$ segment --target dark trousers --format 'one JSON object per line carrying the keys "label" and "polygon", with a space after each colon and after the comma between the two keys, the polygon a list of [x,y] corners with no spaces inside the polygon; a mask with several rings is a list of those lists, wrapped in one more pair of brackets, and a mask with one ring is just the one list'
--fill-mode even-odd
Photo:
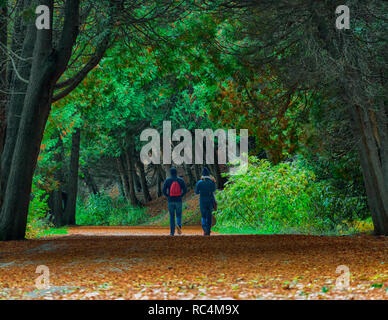
{"label": "dark trousers", "polygon": [[200,201],[201,220],[202,228],[203,229],[205,233],[210,235],[211,230],[212,216],[213,206],[213,202],[211,201]]}
{"label": "dark trousers", "polygon": [[182,225],[181,221],[182,217],[182,202],[168,202],[168,206],[170,217],[170,234],[173,235],[174,235],[175,231],[175,214],[176,216],[177,224],[180,228]]}

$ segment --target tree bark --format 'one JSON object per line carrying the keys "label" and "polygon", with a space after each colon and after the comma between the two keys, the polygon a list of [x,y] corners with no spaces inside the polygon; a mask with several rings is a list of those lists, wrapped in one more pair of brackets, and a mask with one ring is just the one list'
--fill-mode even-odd
{"label": "tree bark", "polygon": [[164,177],[165,179],[171,177],[170,168],[171,170],[172,166],[171,164],[164,164],[163,167],[163,169],[165,173],[165,177]]}
{"label": "tree bark", "polygon": [[117,183],[119,191],[121,197],[126,198],[126,196],[124,192],[124,188],[122,183],[121,176],[117,179]]}
{"label": "tree bark", "polygon": [[126,170],[124,165],[123,156],[121,156],[115,161],[117,161],[117,165],[121,180],[121,181],[123,188],[124,195],[127,200],[129,200],[129,188],[127,175]]}
{"label": "tree bark", "polygon": [[388,135],[387,112],[386,108],[382,108],[375,114],[375,112],[359,106],[356,106],[351,109],[354,128],[359,140],[358,146],[362,171],[369,205],[374,226],[374,233],[377,235],[388,235],[388,174],[386,169],[388,164]]}
{"label": "tree bark", "polygon": [[[341,76],[341,80],[338,85],[342,88],[345,95],[345,102],[351,105],[350,110],[351,120],[354,132],[358,142],[358,147],[360,162],[370,210],[374,226],[374,233],[377,235],[388,235],[388,121],[388,109],[386,104],[386,100],[381,103],[378,110],[370,106],[374,104],[378,105],[379,98],[370,96],[368,92],[369,80],[372,84],[377,79],[369,79],[360,73],[361,67],[360,63],[362,56],[356,51],[353,55],[349,55],[349,48],[357,48],[358,45],[352,40],[352,47],[349,47],[349,39],[345,44],[344,37],[339,38],[333,33],[333,29],[326,28],[322,17],[315,12],[314,17],[318,24],[321,28],[318,27],[318,35],[325,45],[333,60],[335,60],[340,56],[346,57],[345,62],[344,71]],[[387,87],[382,77],[380,77],[381,84],[381,88]],[[331,2],[324,3],[333,9],[335,4]],[[377,61],[373,65],[369,64],[369,68],[373,70]],[[363,106],[356,105],[361,101],[365,101]],[[339,40],[334,43],[333,39]]]}
{"label": "tree bark", "polygon": [[201,178],[201,174],[200,169],[201,171],[200,165],[194,164],[194,169],[196,177],[196,179],[198,182]]}
{"label": "tree bark", "polygon": [[[24,239],[27,220],[28,209],[31,191],[32,179],[36,164],[44,129],[49,113],[55,84],[66,68],[71,55],[73,46],[78,34],[79,10],[79,0],[68,0],[65,4],[65,14],[62,35],[56,51],[52,46],[52,27],[48,30],[36,30],[36,39],[27,37],[29,47],[35,46],[32,59],[31,70],[21,113],[17,115],[20,119],[15,145],[12,152],[7,155],[5,162],[10,164],[7,171],[8,177],[3,185],[3,200],[0,221],[0,240],[17,240]],[[45,5],[53,12],[53,0],[42,0],[40,4]],[[7,131],[6,145],[9,138]],[[36,29],[30,26],[29,30]],[[2,165],[4,174],[5,169]]]}
{"label": "tree bark", "polygon": [[[6,121],[6,110],[7,98],[8,98],[6,93],[8,89],[7,80],[7,55],[4,50],[7,46],[8,22],[7,17],[8,11],[6,2],[0,4],[0,45],[3,49],[2,51],[0,48],[0,159],[2,153],[5,139]],[[0,165],[0,182],[1,180],[1,163]],[[1,193],[1,183],[0,185],[0,195]],[[1,206],[1,196],[0,198],[0,208]]]}
{"label": "tree bark", "polygon": [[64,217],[65,217],[64,221],[66,225],[76,225],[75,215],[76,217],[76,203],[78,191],[78,179],[79,163],[80,143],[81,131],[78,127],[73,134],[72,139],[71,155],[70,160],[69,175],[69,179],[67,185],[67,195],[68,197],[67,204],[65,208]]}
{"label": "tree bark", "polygon": [[63,147],[63,143],[61,138],[58,133],[58,140],[56,148],[56,152],[54,154],[54,160],[59,166],[54,174],[54,178],[58,183],[58,189],[52,191],[49,197],[49,204],[51,217],[53,224],[57,227],[64,225],[64,209],[62,193],[63,193],[62,186],[64,185],[63,164],[64,158]]}
{"label": "tree bark", "polygon": [[[79,20],[80,0],[66,0],[63,11],[63,25],[57,47],[53,48],[52,33],[53,16],[51,13],[50,30],[36,30],[34,18],[25,32],[16,32],[16,35],[24,36],[26,34],[23,45],[23,49],[19,56],[24,57],[22,61],[29,65],[25,69],[26,75],[22,76],[22,69],[8,73],[7,79],[19,79],[9,86],[13,92],[24,93],[10,96],[19,102],[10,103],[6,111],[7,115],[7,121],[6,138],[1,161],[2,175],[0,200],[2,204],[0,218],[0,240],[15,240],[24,239],[32,181],[43,133],[53,99],[53,91],[58,80],[67,68],[79,30]],[[110,44],[111,37],[107,36],[103,38],[91,60],[72,81],[56,96],[56,100],[68,94],[87,74],[99,61]],[[109,16],[109,33],[115,22],[120,4],[112,3],[109,7],[114,9]],[[54,0],[40,0],[39,4],[48,6],[50,12],[54,12]],[[29,8],[32,0],[19,1]],[[24,30],[24,25],[17,22],[13,25]],[[24,86],[23,90],[17,90],[17,85]],[[16,14],[22,21],[24,15]],[[33,54],[25,54],[33,51]],[[9,129],[12,134],[8,135]]]}
{"label": "tree bark", "polygon": [[189,183],[190,188],[193,188],[195,186],[196,182],[192,173],[191,167],[192,166],[185,163],[183,163],[183,166],[186,173],[188,177]]}
{"label": "tree bark", "polygon": [[84,177],[84,181],[87,186],[92,194],[96,194],[95,195],[99,193],[98,187],[93,178],[90,174],[88,167],[84,166],[81,167],[81,172],[83,173]]}
{"label": "tree bark", "polygon": [[0,157],[2,152],[5,135],[5,114],[7,99],[7,95],[6,93],[8,88],[7,83],[7,55],[4,50],[7,46],[8,23],[7,18],[8,12],[6,2],[0,4],[0,45],[3,49],[0,49]]}
{"label": "tree bark", "polygon": [[[21,36],[22,32],[22,28],[18,26],[21,22],[17,21],[16,23],[12,49],[17,51],[20,42],[22,42],[22,46],[20,55],[23,60],[18,60],[15,64],[18,71],[18,77],[15,71],[9,71],[7,77],[10,81],[8,88],[7,88],[10,93],[10,97],[6,109],[6,122],[4,142],[1,155],[1,184],[0,203],[2,203],[10,169],[17,138],[20,121],[27,89],[28,85],[20,79],[29,79],[31,71],[32,63],[28,59],[32,57],[35,45],[36,33],[36,27],[33,25],[28,25],[26,34],[23,40]],[[20,15],[23,8],[21,6],[19,13]]]}
{"label": "tree bark", "polygon": [[143,193],[144,203],[146,203],[152,200],[152,198],[149,192],[149,189],[147,183],[144,165],[141,161],[138,161],[137,164],[140,174],[140,180],[142,192]]}
{"label": "tree bark", "polygon": [[163,183],[164,179],[161,171],[163,170],[161,165],[160,165],[156,168],[157,172],[157,193],[158,197],[160,197],[164,194],[162,192],[162,188],[161,186]]}
{"label": "tree bark", "polygon": [[223,184],[224,186],[222,175],[221,177],[221,173],[218,161],[218,153],[219,152],[215,151],[215,162],[214,167],[215,177],[218,190],[219,189],[223,189]]}
{"label": "tree bark", "polygon": [[138,173],[137,175],[136,167],[134,170],[134,180],[135,188],[136,192],[141,192],[142,190],[141,183]]}
{"label": "tree bark", "polygon": [[129,194],[129,198],[131,205],[135,206],[139,205],[139,202],[136,196],[135,183],[135,173],[136,175],[134,164],[132,157],[132,156],[127,150],[125,153],[125,157],[127,165],[128,174]]}

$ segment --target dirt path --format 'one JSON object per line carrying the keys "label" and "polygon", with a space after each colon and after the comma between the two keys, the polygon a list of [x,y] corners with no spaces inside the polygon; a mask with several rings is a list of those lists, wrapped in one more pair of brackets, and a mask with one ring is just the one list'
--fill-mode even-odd
{"label": "dirt path", "polygon": [[[77,227],[73,227],[68,230],[68,235],[97,236],[145,236],[149,235],[160,236],[169,236],[170,231],[169,227],[151,226],[134,226],[130,227],[122,226],[109,226],[105,227],[93,226],[81,226]],[[203,232],[200,226],[184,226],[184,232],[182,236],[189,235],[202,235]],[[217,235],[214,232],[213,235]]]}
{"label": "dirt path", "polygon": [[[167,228],[121,227],[86,227],[71,228],[68,236],[40,240],[0,242],[0,298],[31,299],[199,299],[203,298],[218,299],[222,298],[241,299],[370,299],[388,299],[388,239],[384,237],[361,236],[353,237],[325,237],[282,235],[259,236],[241,235],[220,235],[209,237],[200,236],[201,230],[197,227],[186,228],[184,236],[169,237]],[[39,274],[35,273],[38,264],[48,266],[50,273],[50,288],[38,290],[34,285]],[[341,265],[347,266],[351,274],[349,290],[336,290],[337,269]]]}

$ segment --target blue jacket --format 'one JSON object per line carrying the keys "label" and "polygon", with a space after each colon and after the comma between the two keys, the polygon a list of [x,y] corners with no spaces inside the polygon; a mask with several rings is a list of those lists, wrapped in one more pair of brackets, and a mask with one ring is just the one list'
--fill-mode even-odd
{"label": "blue jacket", "polygon": [[[164,183],[162,193],[168,198],[168,202],[180,202],[182,201],[182,197],[187,193],[187,188],[185,183],[183,179],[181,178],[176,176],[172,176],[172,177],[166,179],[166,180]],[[179,184],[182,192],[182,195],[178,197],[174,196],[175,197],[170,197],[169,194],[168,194],[173,181],[178,181]]]}
{"label": "blue jacket", "polygon": [[200,180],[198,181],[196,186],[195,193],[200,195],[200,202],[210,202],[214,200],[214,196],[213,192],[215,192],[216,188],[215,184],[211,179],[207,178],[204,180]]}

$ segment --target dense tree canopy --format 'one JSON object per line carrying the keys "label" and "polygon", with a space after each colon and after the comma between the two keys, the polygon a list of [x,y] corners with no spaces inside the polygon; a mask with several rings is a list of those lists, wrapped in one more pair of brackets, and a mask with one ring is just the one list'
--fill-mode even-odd
{"label": "dense tree canopy", "polygon": [[[387,2],[370,1],[367,5],[358,1],[346,1],[351,10],[351,29],[335,29],[337,1],[203,1],[59,1],[47,0],[38,2],[48,6],[53,12],[49,30],[36,30],[34,9],[37,4],[34,0],[4,1],[0,2],[0,149],[1,153],[0,240],[23,239],[25,234],[31,190],[34,197],[47,200],[54,225],[75,224],[78,176],[88,188],[90,194],[100,194],[96,170],[119,186],[124,197],[133,206],[144,205],[154,197],[161,195],[160,184],[168,173],[168,165],[142,165],[139,154],[144,143],[139,139],[143,129],[151,127],[161,132],[164,121],[171,121],[173,129],[185,128],[192,132],[200,128],[249,129],[250,155],[266,159],[283,169],[283,162],[301,161],[317,178],[329,190],[335,190],[336,199],[357,198],[357,207],[346,207],[346,218],[366,212],[366,198],[376,234],[388,234],[388,154],[387,59]],[[182,165],[191,185],[200,177],[199,166]],[[210,166],[220,188],[225,183],[217,163]]]}

